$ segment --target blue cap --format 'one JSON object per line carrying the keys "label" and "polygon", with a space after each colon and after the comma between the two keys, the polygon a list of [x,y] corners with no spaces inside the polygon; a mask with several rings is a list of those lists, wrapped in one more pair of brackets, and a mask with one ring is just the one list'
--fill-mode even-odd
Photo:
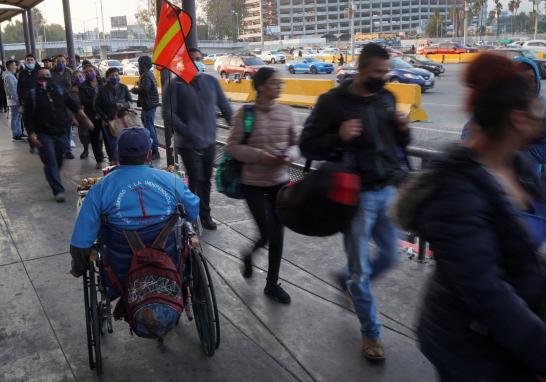
{"label": "blue cap", "polygon": [[117,148],[120,156],[141,156],[146,154],[150,151],[152,143],[150,136],[150,132],[146,129],[142,127],[130,127],[122,130],[119,134],[117,140],[118,147]]}

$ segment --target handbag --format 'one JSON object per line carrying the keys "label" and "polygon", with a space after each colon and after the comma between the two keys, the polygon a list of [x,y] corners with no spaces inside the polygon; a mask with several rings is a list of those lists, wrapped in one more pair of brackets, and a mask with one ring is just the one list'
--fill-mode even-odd
{"label": "handbag", "polygon": [[347,165],[346,161],[338,162],[327,162],[311,174],[310,170],[312,161],[308,159],[305,166],[303,180],[289,183],[279,191],[277,198],[276,214],[280,222],[285,226],[295,232],[303,235],[320,237],[329,236],[348,228],[358,209],[359,205],[361,186],[361,177]]}
{"label": "handbag", "polygon": [[108,122],[108,126],[111,133],[113,137],[117,137],[121,131],[125,128],[132,127],[142,127],[141,120],[137,112],[131,109],[122,109],[126,113],[122,116],[118,116],[119,109],[115,114],[113,119]]}
{"label": "handbag", "polygon": [[[217,167],[216,176],[216,182],[218,191],[230,198],[237,199],[244,199],[245,197],[242,188],[242,171],[243,163],[228,155],[226,151],[224,151],[221,161]],[[244,125],[244,136],[242,144],[246,146],[255,122],[254,110],[252,106],[248,105],[245,106]]]}

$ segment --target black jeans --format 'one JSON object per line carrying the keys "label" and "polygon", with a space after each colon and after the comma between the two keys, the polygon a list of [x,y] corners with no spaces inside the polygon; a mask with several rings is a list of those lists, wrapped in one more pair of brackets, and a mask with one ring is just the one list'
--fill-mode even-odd
{"label": "black jeans", "polygon": [[[104,133],[102,132],[104,128],[101,119],[93,119],[94,131],[89,131],[89,135],[92,147],[94,158],[95,156],[96,163],[102,163],[104,159],[103,144],[103,140],[109,157],[112,150],[109,145],[109,142],[106,138]],[[112,149],[115,151],[115,148]]]}
{"label": "black jeans", "polygon": [[198,150],[182,148],[178,148],[178,151],[182,158],[187,173],[190,191],[200,198],[200,209],[199,213],[201,218],[210,217],[211,212],[210,203],[211,181],[213,170],[215,154],[215,143],[213,145],[205,149]]}
{"label": "black jeans", "polygon": [[7,98],[6,93],[4,89],[4,86],[1,86],[0,91],[0,111],[7,109],[8,105],[7,104]]}
{"label": "black jeans", "polygon": [[263,187],[243,185],[243,188],[247,204],[256,222],[260,232],[261,237],[254,246],[252,252],[264,246],[269,242],[268,269],[267,281],[277,283],[279,274],[283,250],[284,232],[284,228],[276,216],[275,211],[278,192],[288,183],[283,183],[275,186]]}

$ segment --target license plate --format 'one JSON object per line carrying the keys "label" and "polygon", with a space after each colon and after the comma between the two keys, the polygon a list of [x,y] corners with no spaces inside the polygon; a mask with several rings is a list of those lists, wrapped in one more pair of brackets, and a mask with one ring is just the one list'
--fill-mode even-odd
{"label": "license plate", "polygon": [[443,68],[441,68],[440,72],[443,73],[444,73],[445,69]]}
{"label": "license plate", "polygon": [[430,85],[431,83],[430,79],[429,81],[425,81],[425,85]]}

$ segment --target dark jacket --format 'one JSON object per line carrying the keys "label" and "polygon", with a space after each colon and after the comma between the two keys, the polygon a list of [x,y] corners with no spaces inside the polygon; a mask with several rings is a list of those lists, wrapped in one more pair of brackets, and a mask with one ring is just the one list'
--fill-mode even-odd
{"label": "dark jacket", "polygon": [[[94,108],[94,102],[97,92],[97,90],[92,86],[90,82],[86,80],[79,86],[78,91],[80,102],[83,107],[85,113],[88,118],[93,122],[97,117],[97,113]],[[103,86],[106,82],[102,77],[98,77],[98,87]]]}
{"label": "dark jacket", "polygon": [[168,83],[162,91],[163,117],[167,128],[174,128],[175,134],[175,145],[182,148],[199,149],[205,149],[215,144],[217,128],[217,119],[216,106],[220,109],[224,118],[230,124],[233,113],[231,107],[227,101],[218,80],[207,74],[198,75],[188,84],[177,78]]}
{"label": "dark jacket", "polygon": [[[392,93],[384,89],[380,90],[377,94],[367,97],[360,97],[349,92],[349,85],[353,82],[347,81],[341,85],[320,96],[316,105],[306,122],[301,136],[300,147],[302,154],[311,159],[330,156],[330,159],[338,159],[342,151],[354,151],[354,168],[361,174],[363,190],[371,190],[380,189],[393,184],[397,181],[400,175],[400,168],[397,155],[397,147],[405,148],[409,142],[409,131],[400,131],[391,119],[393,111],[396,110],[396,99]],[[362,134],[347,144],[342,141],[338,133],[342,122],[352,119],[360,119],[363,125]]]}
{"label": "dark jacket", "polygon": [[143,110],[146,111],[158,107],[160,103],[156,79],[152,71],[150,70],[152,66],[151,58],[148,56],[143,56],[138,59],[140,73],[139,86],[131,88],[131,93],[138,95],[138,101]]}
{"label": "dark jacket", "polygon": [[117,111],[119,116],[124,115],[123,111],[119,112],[118,111],[116,106],[117,103],[122,103],[124,108],[127,109],[131,108],[132,102],[132,97],[126,84],[120,83],[116,87],[112,87],[108,82],[104,85],[100,86],[94,101],[94,107],[97,114],[105,121],[109,121],[113,119]]}
{"label": "dark jacket", "polygon": [[[436,260],[436,271],[428,287],[418,329],[423,354],[435,365],[459,376],[460,380],[525,382],[533,380],[533,374],[546,376],[546,324],[539,319],[538,314],[543,307],[546,290],[546,277],[543,264],[532,243],[527,228],[523,224],[519,213],[512,205],[496,179],[480,165],[473,150],[461,146],[450,149],[431,169],[410,177],[400,190],[400,195],[395,210],[398,221],[404,230],[420,234],[428,242]],[[534,198],[544,206],[542,191],[532,169],[517,156],[514,165],[521,183]]]}
{"label": "dark jacket", "polygon": [[19,73],[17,86],[18,100],[19,104],[24,104],[24,100],[26,95],[28,91],[36,86],[36,77],[37,69],[30,70],[26,69]]}
{"label": "dark jacket", "polygon": [[[60,88],[53,83],[49,98],[43,89],[35,87],[36,91],[29,91],[26,96],[25,101],[25,106],[23,114],[23,119],[29,135],[33,133],[42,133],[52,135],[59,135],[68,133],[69,119],[65,108],[69,108],[73,113],[77,113],[80,108],[76,101],[70,97],[69,93]],[[35,95],[35,103],[33,100],[33,95]],[[50,103],[50,96],[52,100]]]}
{"label": "dark jacket", "polygon": [[56,68],[54,68],[50,69],[52,81],[56,84],[62,87],[67,92],[69,91],[72,85],[72,71],[70,68],[66,67],[62,75],[58,72]]}

